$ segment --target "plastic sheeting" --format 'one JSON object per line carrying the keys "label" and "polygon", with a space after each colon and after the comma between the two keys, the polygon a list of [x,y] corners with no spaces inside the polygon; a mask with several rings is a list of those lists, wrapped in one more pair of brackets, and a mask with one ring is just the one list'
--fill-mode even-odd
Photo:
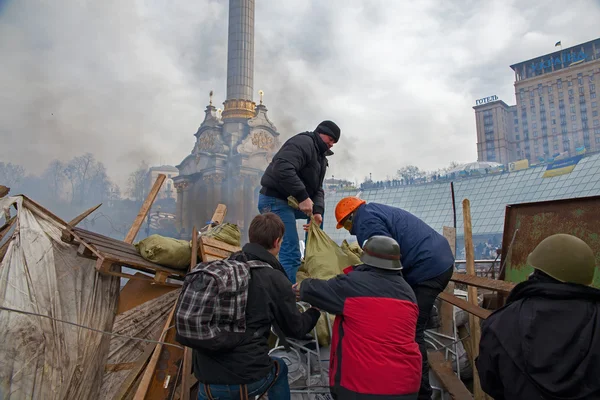
{"label": "plastic sheeting", "polygon": [[[152,340],[159,340],[167,318],[177,300],[180,290],[175,290],[142,304],[117,316],[114,323],[113,331],[118,334]],[[102,384],[102,390],[103,398],[111,399],[120,393],[123,384],[131,374],[135,364],[144,353],[148,345],[154,348],[155,344],[133,339],[114,336],[111,341],[107,365],[115,365],[131,363],[131,367],[123,369],[117,368],[113,370],[107,369]],[[139,379],[131,385],[137,387]]]}
{"label": "plastic sheeting", "polygon": [[[77,257],[77,247],[61,242],[61,231],[67,224],[22,196],[0,198],[0,208],[5,210],[14,204],[18,209],[17,224],[6,254],[0,265],[0,305],[11,308],[44,315],[105,331],[111,331],[118,298],[119,278],[100,275],[95,268],[95,261]],[[95,399],[101,397],[99,392],[110,340],[108,335],[41,317],[0,310],[0,399],[24,399]]]}

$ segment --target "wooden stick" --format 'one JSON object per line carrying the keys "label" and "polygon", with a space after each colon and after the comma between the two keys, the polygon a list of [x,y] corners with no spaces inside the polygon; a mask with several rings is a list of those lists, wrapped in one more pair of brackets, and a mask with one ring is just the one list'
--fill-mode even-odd
{"label": "wooden stick", "polygon": [[162,185],[166,178],[165,174],[159,174],[155,182],[146,199],[141,207],[139,212],[124,240],[127,243],[132,244],[140,229],[155,199],[159,192]]}
{"label": "wooden stick", "polygon": [[[147,393],[158,362],[163,345],[164,344],[160,343],[156,345],[154,351],[150,360],[144,372],[144,374],[133,399],[134,400],[144,400]],[[176,305],[174,305],[168,317],[165,325],[159,340],[163,340],[165,336],[171,325],[172,320],[174,315]]]}
{"label": "wooden stick", "polygon": [[84,219],[96,210],[103,204],[101,203],[96,206],[92,207],[75,218],[69,222],[70,227],[74,227],[80,223]]}
{"label": "wooden stick", "polygon": [[212,217],[211,222],[212,224],[217,225],[221,224],[224,220],[227,212],[227,208],[225,204],[218,204],[218,205]]}
{"label": "wooden stick", "polygon": [[[454,336],[453,317],[454,308],[453,305],[447,302],[442,302],[440,306],[440,317],[441,321],[440,325],[439,332],[445,335],[450,336]],[[455,255],[456,233],[456,229],[452,227],[443,226],[443,235],[447,240],[452,251],[453,256]],[[443,292],[450,295],[454,295],[455,284],[450,281]]]}
{"label": "wooden stick", "polygon": [[[180,400],[190,400],[190,390],[191,388],[190,373],[192,369],[192,349],[188,347],[185,347],[183,361],[182,372],[181,395]],[[196,266],[198,251],[198,234],[195,225],[192,230],[192,255],[190,265],[190,271]]]}
{"label": "wooden stick", "polygon": [[[479,318],[469,312],[469,318],[470,336],[472,348],[470,359],[473,371],[473,392],[475,400],[485,399],[486,396],[482,389],[475,363],[475,360],[479,353],[479,344],[481,335],[480,322]],[[464,237],[466,257],[466,270],[467,274],[475,276],[475,261],[472,233],[472,223],[470,211],[470,201],[464,198],[463,203]],[[468,289],[468,302],[475,306],[478,306],[477,288],[469,284]]]}

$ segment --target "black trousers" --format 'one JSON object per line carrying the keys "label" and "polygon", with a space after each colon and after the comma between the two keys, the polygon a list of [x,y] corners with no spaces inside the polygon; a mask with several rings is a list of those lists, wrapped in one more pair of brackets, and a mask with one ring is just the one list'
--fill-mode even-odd
{"label": "black trousers", "polygon": [[436,277],[412,286],[412,288],[416,296],[419,313],[417,324],[415,340],[419,346],[420,351],[422,355],[422,372],[421,383],[418,400],[430,400],[432,395],[432,390],[429,381],[429,368],[427,354],[427,350],[424,333],[426,329],[434,303],[437,297],[447,286],[453,273],[453,265],[445,272]]}

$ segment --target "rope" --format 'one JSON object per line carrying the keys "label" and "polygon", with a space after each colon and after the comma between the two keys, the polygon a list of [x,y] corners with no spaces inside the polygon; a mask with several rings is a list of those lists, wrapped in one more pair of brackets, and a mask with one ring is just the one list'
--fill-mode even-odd
{"label": "rope", "polygon": [[[141,341],[149,343],[161,344],[166,346],[170,346],[181,349],[185,348],[182,346],[170,343],[137,337],[126,335],[119,334],[98,329],[93,328],[75,323],[59,319],[45,315],[37,313],[14,309],[2,306],[0,306],[0,310],[2,310],[33,316],[41,317],[49,319],[54,321],[63,323],[75,326],[80,328],[89,330],[108,335]],[[164,334],[168,330],[174,327],[174,324],[162,333]]]}

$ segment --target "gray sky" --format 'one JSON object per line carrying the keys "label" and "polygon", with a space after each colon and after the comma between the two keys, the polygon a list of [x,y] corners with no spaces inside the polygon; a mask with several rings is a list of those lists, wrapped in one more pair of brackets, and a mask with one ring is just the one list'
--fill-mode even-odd
{"label": "gray sky", "polygon": [[[313,129],[322,119],[334,119],[342,129],[342,141],[335,147],[328,175],[361,180],[371,172],[375,180],[393,176],[398,168],[413,163],[424,169],[438,169],[453,161],[466,162],[476,160],[474,99],[496,94],[510,105],[514,103],[513,73],[508,65],[554,51],[554,42],[561,40],[564,48],[599,37],[600,2],[596,0],[563,1],[377,0],[256,0],[255,92],[262,88],[270,117],[285,138],[300,131]],[[139,162],[178,164],[191,151],[211,88],[215,91],[215,102],[220,104],[225,98],[227,1],[194,0],[0,0],[0,160],[23,164],[30,172],[39,172],[54,158],[65,160],[89,151],[105,164],[111,177],[123,187],[127,177]]]}

